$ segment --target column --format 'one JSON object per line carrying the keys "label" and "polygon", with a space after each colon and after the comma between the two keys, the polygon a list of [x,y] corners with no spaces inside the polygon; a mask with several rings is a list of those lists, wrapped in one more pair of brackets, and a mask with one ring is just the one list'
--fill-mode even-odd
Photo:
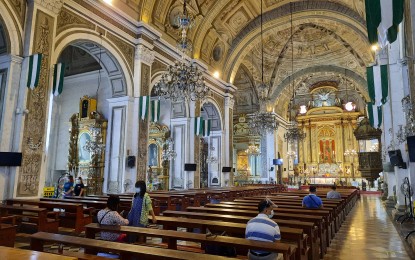
{"label": "column", "polygon": [[311,124],[310,129],[310,134],[311,150],[313,151],[311,155],[312,155],[311,160],[312,164],[317,165],[318,163],[319,149],[317,143],[317,127],[315,124]]}
{"label": "column", "polygon": [[[223,151],[224,151],[223,155],[224,159],[224,166],[236,168],[233,163],[233,109],[235,101],[232,96],[228,93],[225,97],[225,116],[223,124],[224,134],[224,147]],[[229,185],[233,183],[233,177],[234,173],[232,170],[230,173],[226,173],[222,181],[222,186],[224,186],[226,181]]]}
{"label": "column", "polygon": [[261,179],[264,183],[264,181],[269,181],[270,169],[272,165],[272,161],[275,157],[274,142],[274,130],[270,133],[268,132],[261,137]]}
{"label": "column", "polygon": [[24,56],[27,57],[35,53],[43,53],[38,86],[33,90],[26,89],[27,73],[27,62],[21,74],[20,87],[20,91],[26,93],[25,101],[26,103],[25,107],[31,112],[25,116],[22,139],[18,139],[21,144],[21,150],[23,154],[22,165],[18,171],[17,175],[18,180],[15,186],[15,197],[36,197],[42,194],[47,166],[45,150],[46,140],[47,118],[47,113],[51,91],[51,83],[50,85],[52,63],[50,65],[50,58],[53,50],[52,46],[54,41],[56,18],[63,4],[62,0],[53,1],[31,0],[28,3],[25,31],[24,48]]}
{"label": "column", "polygon": [[[135,98],[134,102],[137,108],[136,118],[139,118],[139,108],[138,110],[139,98],[141,96],[149,96],[151,91],[150,81],[151,79],[151,66],[154,60],[154,52],[150,48],[148,43],[146,44],[141,44],[137,45],[136,50],[134,72],[134,84],[139,87],[135,88],[134,98]],[[146,181],[147,165],[148,138],[149,120],[147,115],[147,119],[143,120],[138,120],[138,137],[137,154],[137,158],[136,179]],[[137,125],[133,124],[133,128]]]}
{"label": "column", "polygon": [[[13,86],[19,86],[22,67],[23,58],[14,55],[10,55],[0,61],[0,70],[6,70],[6,74],[3,74],[9,78],[6,82],[4,96],[3,113],[0,124],[1,125],[0,138],[0,151],[5,151],[20,152],[19,143],[16,143],[16,140],[20,140],[21,136],[21,126],[25,116],[24,108],[20,105],[23,100],[21,96],[24,96],[19,89]],[[0,193],[0,201],[13,196],[16,171],[19,168],[13,167],[0,167],[0,187],[5,187]]]}

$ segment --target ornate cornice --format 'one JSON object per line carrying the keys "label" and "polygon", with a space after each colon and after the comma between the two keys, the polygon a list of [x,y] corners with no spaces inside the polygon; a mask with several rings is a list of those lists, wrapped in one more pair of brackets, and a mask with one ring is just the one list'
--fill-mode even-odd
{"label": "ornate cornice", "polygon": [[225,107],[228,107],[232,109],[234,108],[235,100],[231,97],[225,97]]}
{"label": "ornate cornice", "polygon": [[138,45],[136,49],[135,59],[138,60],[139,60],[149,65],[150,65],[154,62],[155,56],[154,51],[151,50],[143,45]]}

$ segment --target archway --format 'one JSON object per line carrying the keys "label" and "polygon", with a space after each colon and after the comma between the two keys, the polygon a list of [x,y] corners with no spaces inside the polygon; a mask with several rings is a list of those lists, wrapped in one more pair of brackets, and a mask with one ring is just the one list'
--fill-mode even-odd
{"label": "archway", "polygon": [[222,122],[220,113],[216,104],[213,100],[209,100],[201,106],[200,116],[205,120],[205,129],[203,137],[201,138],[200,157],[200,188],[208,187],[221,186],[225,184],[225,180],[229,180],[229,173],[222,173],[222,167],[223,163],[222,158],[223,143]]}
{"label": "archway", "polygon": [[[128,71],[124,70],[122,64],[113,52],[105,46],[89,40],[79,40],[58,47],[53,59],[66,65],[65,66],[63,90],[60,96],[51,96],[48,131],[48,173],[46,181],[52,185],[70,168],[75,177],[79,176],[87,180],[91,179],[91,167],[99,164],[102,170],[99,175],[104,178],[105,182],[99,181],[97,193],[101,191],[116,192],[121,192],[124,172],[124,160],[119,159],[124,157],[125,145],[126,105],[117,106],[113,104],[118,98],[132,92],[129,82]],[[102,138],[99,142],[105,145],[105,149],[101,148],[97,153],[98,162],[94,162],[93,152],[87,149],[82,141],[82,136],[89,135],[92,140],[97,130]],[[80,104],[81,100],[90,105],[84,114],[84,103]],[[74,134],[74,121],[77,122],[75,127],[78,131]],[[73,131],[68,133],[68,126]],[[71,118],[72,123],[68,123]]]}

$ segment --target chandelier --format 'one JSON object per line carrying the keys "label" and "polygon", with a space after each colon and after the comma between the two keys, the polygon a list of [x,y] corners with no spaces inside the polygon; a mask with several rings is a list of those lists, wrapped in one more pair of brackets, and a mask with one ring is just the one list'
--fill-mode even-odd
{"label": "chandelier", "polygon": [[[289,101],[291,102],[289,106],[289,125],[286,130],[286,133],[284,134],[284,138],[287,142],[292,143],[296,143],[303,140],[306,136],[306,134],[299,127],[296,121],[292,119],[292,109],[294,108],[295,96],[295,90],[293,78],[294,72],[294,67],[293,63],[294,57],[293,34],[293,24],[292,9],[292,5],[290,2],[290,12],[291,16],[290,20],[291,26],[291,38],[290,36],[291,44],[291,74],[292,76],[290,77],[292,88],[292,99]],[[301,111],[301,112],[306,113],[307,111],[305,106],[302,106]]]}
{"label": "chandelier", "polygon": [[357,151],[353,149],[348,149],[344,152],[344,156],[349,157],[353,157],[357,156]]}
{"label": "chandelier", "polygon": [[298,156],[297,155],[295,151],[289,151],[291,152],[287,152],[287,157],[290,159],[294,159]]}
{"label": "chandelier", "polygon": [[214,150],[215,152],[215,147],[214,147],[211,145],[209,149],[210,150],[208,158],[206,159],[206,163],[209,164],[214,164],[218,162],[217,156],[216,158],[213,154]]}
{"label": "chandelier", "polygon": [[306,133],[303,132],[302,129],[299,128],[298,125],[296,121],[292,121],[290,125],[288,127],[285,134],[284,133],[284,138],[287,142],[291,143],[295,143],[299,141],[301,141],[306,137]]}
{"label": "chandelier", "polygon": [[397,133],[398,144],[400,144],[406,142],[408,136],[415,136],[415,120],[413,112],[413,106],[411,102],[410,96],[408,95],[402,99],[402,105],[406,120],[406,124],[405,126],[401,125],[399,125],[399,129]]}
{"label": "chandelier", "polygon": [[246,150],[245,152],[249,155],[257,156],[261,154],[260,149],[257,145],[253,144],[250,144]]}
{"label": "chandelier", "polygon": [[162,160],[165,161],[170,161],[175,159],[177,155],[177,154],[174,149],[174,142],[173,138],[169,137],[170,138],[167,138],[164,145],[165,149],[163,149],[162,154]]}
{"label": "chandelier", "polygon": [[181,31],[181,35],[177,45],[183,54],[182,61],[176,61],[174,65],[169,65],[167,71],[162,76],[160,81],[155,86],[155,91],[156,95],[161,96],[167,99],[170,99],[175,102],[184,100],[189,101],[203,100],[209,95],[209,88],[205,83],[202,73],[194,62],[186,63],[184,56],[184,52],[191,51],[192,47],[191,41],[187,37],[187,32],[194,24],[194,20],[190,14],[188,14],[186,6],[186,0],[185,0],[183,7],[183,14],[179,15],[176,20],[177,20],[176,25]]}
{"label": "chandelier", "polygon": [[102,153],[105,149],[105,144],[103,144],[102,139],[100,128],[99,126],[97,127],[91,127],[90,129],[91,135],[91,139],[86,141],[85,146],[84,144],[83,149],[87,151],[93,155],[94,156]]}
{"label": "chandelier", "polygon": [[262,70],[261,78],[261,82],[257,87],[259,102],[260,100],[260,110],[250,115],[248,123],[249,128],[254,132],[260,135],[263,135],[267,133],[271,133],[277,130],[279,125],[276,113],[272,111],[272,107],[267,107],[269,101],[268,97],[269,91],[269,87],[264,81],[264,62],[263,29],[263,14],[262,10],[263,0],[261,0],[261,54],[261,72]]}

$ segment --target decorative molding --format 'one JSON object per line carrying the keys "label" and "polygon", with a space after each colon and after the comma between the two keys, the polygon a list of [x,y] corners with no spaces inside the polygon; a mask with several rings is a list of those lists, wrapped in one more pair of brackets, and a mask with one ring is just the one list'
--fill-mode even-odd
{"label": "decorative molding", "polygon": [[18,180],[17,195],[22,197],[29,196],[36,196],[38,195],[43,153],[43,147],[45,135],[46,117],[46,110],[49,98],[48,92],[49,82],[50,54],[52,51],[52,36],[54,21],[53,17],[39,10],[36,14],[34,31],[37,32],[34,36],[33,43],[34,41],[32,53],[43,53],[42,65],[40,72],[39,85],[33,90],[28,90],[27,99],[27,108],[32,112],[26,116],[24,126],[22,149],[23,157],[22,165]]}
{"label": "decorative molding", "polygon": [[65,0],[34,0],[35,3],[43,7],[52,12],[56,15],[60,12]]}
{"label": "decorative molding", "polygon": [[233,109],[235,104],[235,100],[231,97],[225,97],[225,107],[227,107],[231,109]]}
{"label": "decorative molding", "polygon": [[125,58],[131,70],[132,71],[133,71],[134,65],[134,46],[131,45],[127,43],[118,37],[108,32],[107,31],[106,37],[116,45],[119,49],[121,53]]}
{"label": "decorative molding", "polygon": [[[148,119],[139,121],[139,134],[138,143],[139,151],[138,149],[137,168],[137,180],[146,180],[147,165],[148,147],[149,128],[148,123]],[[150,66],[146,64],[142,64],[141,71],[141,85],[140,96],[145,96],[149,95],[150,77]]]}
{"label": "decorative molding", "polygon": [[138,45],[136,49],[135,58],[149,65],[152,65],[154,61],[155,57],[155,55],[154,51],[151,50],[143,45]]}
{"label": "decorative molding", "polygon": [[18,18],[18,20],[22,28],[24,27],[25,18],[26,10],[26,1],[24,0],[10,0],[8,1],[16,14],[16,15]]}
{"label": "decorative molding", "polygon": [[79,16],[65,8],[63,8],[61,12],[59,14],[57,18],[57,24],[56,35],[57,35],[64,31],[64,30],[76,27],[79,28],[85,28],[93,30],[95,29],[95,25],[89,21]]}

